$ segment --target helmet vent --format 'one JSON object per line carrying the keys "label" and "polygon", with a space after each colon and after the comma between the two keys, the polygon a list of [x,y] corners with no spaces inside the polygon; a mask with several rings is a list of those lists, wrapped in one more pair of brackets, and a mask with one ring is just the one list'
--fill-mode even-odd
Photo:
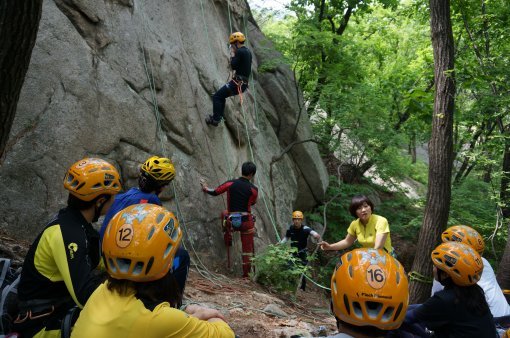
{"label": "helmet vent", "polygon": [[96,183],[93,187],[92,185],[92,189],[96,189],[101,187],[101,184],[100,183]]}
{"label": "helmet vent", "polygon": [[144,263],[139,261],[139,262],[136,263],[132,273],[134,275],[140,275],[142,273],[144,265]]}
{"label": "helmet vent", "polygon": [[75,189],[76,190],[78,190],[84,186],[86,182],[82,182],[82,183],[78,185]]}
{"label": "helmet vent", "polygon": [[359,302],[353,302],[353,309],[354,315],[360,319],[364,318],[363,317],[363,312],[361,308],[361,306]]}
{"label": "helmet vent", "polygon": [[468,275],[469,282],[473,284],[476,282],[473,282],[473,279],[471,275]]}
{"label": "helmet vent", "polygon": [[400,275],[399,271],[396,271],[396,283],[397,285],[400,284]]}
{"label": "helmet vent", "polygon": [[113,181],[109,180],[106,180],[103,182],[104,186],[109,187],[107,186],[111,186]]}
{"label": "helmet vent", "polygon": [[338,292],[336,285],[336,280],[335,278],[332,282],[332,290],[334,295],[336,295]]}
{"label": "helmet vent", "polygon": [[348,270],[348,271],[350,278],[353,278],[353,269],[352,265],[349,265]]}
{"label": "helmet vent", "polygon": [[396,321],[400,314],[403,308],[403,303],[400,303],[395,313],[394,320],[395,321]]}
{"label": "helmet vent", "polygon": [[347,256],[347,261],[351,261],[352,257],[352,253],[348,253]]}
{"label": "helmet vent", "polygon": [[149,232],[147,239],[148,242],[152,237],[155,231],[155,227],[153,225]]}
{"label": "helmet vent", "polygon": [[152,256],[149,260],[147,264],[145,274],[147,275],[149,272],[154,262],[154,257]]}
{"label": "helmet vent", "polygon": [[391,306],[388,306],[384,312],[381,318],[381,320],[386,322],[391,320],[394,312],[395,308]]}
{"label": "helmet vent", "polygon": [[129,259],[121,258],[117,258],[116,260],[118,268],[121,273],[128,273],[129,269],[131,265],[131,260]]}
{"label": "helmet vent", "polygon": [[108,260],[109,266],[113,273],[116,273],[117,272],[117,268],[114,262],[111,258],[108,258]]}
{"label": "helmet vent", "polygon": [[165,215],[164,213],[159,213],[156,218],[156,222],[159,223],[162,221]]}
{"label": "helmet vent", "polygon": [[364,304],[366,304],[366,311],[368,315],[371,319],[376,319],[381,311],[383,305],[381,304],[383,303],[368,301]]}
{"label": "helmet vent", "polygon": [[169,243],[167,246],[167,247],[164,253],[164,259],[166,259],[166,258],[170,252],[173,246],[172,243]]}
{"label": "helmet vent", "polygon": [[345,293],[343,297],[344,303],[344,305],[348,314],[350,315],[351,311],[350,308],[350,304],[348,298],[346,294]]}

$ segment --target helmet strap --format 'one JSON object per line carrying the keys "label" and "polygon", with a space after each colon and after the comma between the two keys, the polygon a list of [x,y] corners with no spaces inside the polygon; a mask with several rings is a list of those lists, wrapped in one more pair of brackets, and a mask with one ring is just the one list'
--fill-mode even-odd
{"label": "helmet strap", "polygon": [[94,216],[92,222],[97,222],[99,218],[101,215],[102,210],[104,206],[108,201],[111,196],[107,197],[108,196],[103,196],[98,199],[104,198],[105,199],[103,202],[99,202],[99,206],[96,202],[94,205],[95,206],[94,211]]}

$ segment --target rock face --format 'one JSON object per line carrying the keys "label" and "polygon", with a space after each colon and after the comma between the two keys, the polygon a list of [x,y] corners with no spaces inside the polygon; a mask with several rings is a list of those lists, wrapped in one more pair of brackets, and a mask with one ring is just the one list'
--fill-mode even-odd
{"label": "rock face", "polygon": [[[84,156],[94,156],[104,158],[115,164],[121,171],[125,188],[135,186],[139,163],[154,154],[170,157],[177,167],[176,183],[161,196],[167,209],[177,211],[187,235],[185,244],[207,262],[221,262],[225,256],[219,218],[220,211],[225,208],[226,198],[206,196],[200,191],[199,178],[205,178],[211,187],[238,176],[242,162],[253,159],[258,167],[255,183],[259,186],[259,200],[254,212],[257,217],[258,247],[275,241],[275,232],[282,233],[293,208],[308,209],[324,198],[329,178],[316,146],[313,142],[297,143],[277,161],[272,163],[292,143],[308,139],[312,136],[306,112],[300,113],[291,69],[274,61],[281,57],[257,27],[244,0],[189,1],[91,0],[51,0],[44,3],[40,28],[5,155],[0,161],[0,228],[20,238],[32,240],[56,210],[65,204],[67,195],[61,181],[68,166]],[[226,82],[229,74],[227,41],[230,30],[246,32],[253,55],[253,80],[241,103],[239,97],[227,99],[226,123],[216,128],[205,126],[204,117],[212,111],[211,95]]]}

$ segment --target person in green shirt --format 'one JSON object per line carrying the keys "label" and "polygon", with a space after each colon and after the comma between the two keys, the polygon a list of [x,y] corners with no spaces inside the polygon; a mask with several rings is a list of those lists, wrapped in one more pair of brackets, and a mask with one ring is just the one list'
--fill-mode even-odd
{"label": "person in green shirt", "polygon": [[395,255],[391,244],[390,231],[387,219],[381,216],[374,214],[374,206],[371,200],[367,197],[363,195],[357,195],[352,198],[349,210],[352,216],[358,218],[350,224],[347,230],[347,234],[344,239],[332,244],[325,241],[319,243],[322,250],[341,250],[349,248],[357,241],[365,248],[383,249],[390,254]]}

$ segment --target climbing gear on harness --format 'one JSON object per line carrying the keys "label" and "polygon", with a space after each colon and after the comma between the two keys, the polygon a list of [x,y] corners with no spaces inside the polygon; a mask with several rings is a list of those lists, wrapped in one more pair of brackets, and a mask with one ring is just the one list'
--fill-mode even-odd
{"label": "climbing gear on harness", "polygon": [[484,251],[485,245],[483,238],[477,231],[470,227],[465,225],[456,225],[449,228],[442,233],[441,237],[443,242],[460,242],[466,244],[470,246],[474,249],[481,255],[482,255]]}
{"label": "climbing gear on harness", "polygon": [[433,264],[439,269],[445,272],[452,279],[454,283],[460,286],[468,286],[476,284],[480,280],[483,269],[483,263],[480,255],[470,246],[466,244],[455,242],[447,242],[441,244],[432,251],[431,256]]}
{"label": "climbing gear on harness", "polygon": [[98,158],[85,158],[72,165],[65,176],[63,181],[64,187],[74,196],[81,200],[88,202],[101,195],[116,195],[121,189],[120,176],[116,168],[106,161]]}
{"label": "climbing gear on harness", "polygon": [[[256,217],[248,212],[234,212],[230,213],[226,210],[222,211],[220,218],[222,228],[224,235],[224,241],[227,251],[227,266],[230,270],[231,265],[230,250],[231,245],[232,247],[233,235],[234,231],[241,231],[241,240],[244,248],[249,240],[249,239],[245,237],[253,236],[255,232],[254,224],[250,229],[242,229],[243,223],[250,221],[252,225],[256,221]],[[249,261],[249,259],[244,259],[244,256],[253,256],[253,251],[251,248],[249,252],[243,252],[243,261]]]}
{"label": "climbing gear on harness", "polygon": [[211,125],[215,127],[219,125],[220,121],[215,120],[212,115],[209,115],[209,116],[205,118],[205,121],[207,125]]}
{"label": "climbing gear on harness", "polygon": [[140,168],[141,172],[149,176],[153,179],[163,184],[167,184],[175,178],[175,169],[173,164],[170,159],[164,157],[152,156],[144,162]]}
{"label": "climbing gear on harness", "polygon": [[362,248],[353,250],[343,255],[338,263],[331,279],[332,308],[337,319],[356,326],[373,326],[383,330],[390,330],[398,328],[404,320],[409,300],[408,283],[403,266],[395,259],[382,250]]}
{"label": "climbing gear on harness", "polygon": [[112,277],[118,279],[125,279],[137,282],[145,282],[158,280],[166,275],[172,266],[175,254],[182,238],[182,234],[177,218],[171,212],[160,206],[152,204],[137,204],[128,207],[116,214],[109,224],[104,235],[102,247],[108,273]]}
{"label": "climbing gear on harness", "polygon": [[236,42],[244,43],[244,42],[246,39],[244,34],[240,32],[235,32],[231,34],[229,38],[229,43],[232,44]]}
{"label": "climbing gear on harness", "polygon": [[15,269],[11,267],[11,260],[6,258],[0,258],[0,336],[7,334],[10,332],[14,317],[16,316],[18,309],[17,287],[20,279],[21,268]]}
{"label": "climbing gear on harness", "polygon": [[292,213],[292,218],[295,219],[304,219],[304,216],[302,212],[297,210]]}

